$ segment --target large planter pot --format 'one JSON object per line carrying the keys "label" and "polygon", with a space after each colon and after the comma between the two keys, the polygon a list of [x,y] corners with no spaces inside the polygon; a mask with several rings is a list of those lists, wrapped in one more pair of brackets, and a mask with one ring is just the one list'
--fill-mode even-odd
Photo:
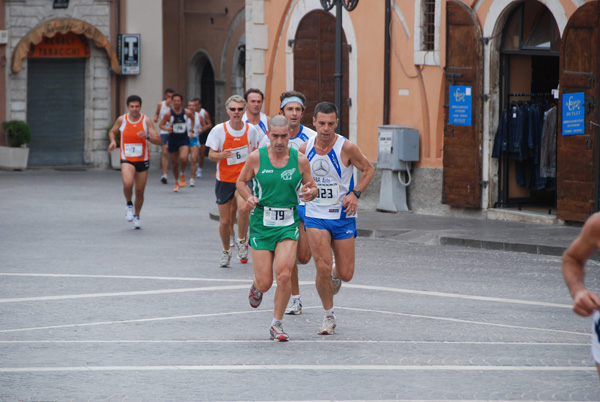
{"label": "large planter pot", "polygon": [[120,170],[121,169],[120,162],[120,148],[116,148],[110,152],[110,159],[111,167],[116,170]]}
{"label": "large planter pot", "polygon": [[0,169],[11,170],[23,170],[27,168],[29,152],[29,148],[23,147],[12,147],[0,146]]}

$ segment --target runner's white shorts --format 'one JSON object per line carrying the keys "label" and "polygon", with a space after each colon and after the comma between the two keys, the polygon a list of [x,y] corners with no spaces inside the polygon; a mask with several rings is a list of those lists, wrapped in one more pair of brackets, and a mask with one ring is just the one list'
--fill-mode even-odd
{"label": "runner's white shorts", "polygon": [[591,346],[592,358],[596,364],[600,364],[600,311],[596,310],[593,315],[593,320]]}

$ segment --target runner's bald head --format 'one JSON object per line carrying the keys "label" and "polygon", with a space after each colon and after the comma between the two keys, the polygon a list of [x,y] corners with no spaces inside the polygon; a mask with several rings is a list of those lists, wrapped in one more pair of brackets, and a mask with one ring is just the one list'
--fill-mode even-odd
{"label": "runner's bald head", "polygon": [[281,115],[276,115],[272,117],[271,118],[269,122],[269,132],[272,131],[273,126],[274,127],[287,127],[288,132],[291,128],[289,120],[285,117]]}

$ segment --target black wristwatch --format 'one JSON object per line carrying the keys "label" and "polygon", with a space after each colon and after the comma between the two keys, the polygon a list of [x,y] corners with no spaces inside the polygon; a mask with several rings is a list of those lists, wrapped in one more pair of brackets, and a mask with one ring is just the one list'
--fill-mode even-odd
{"label": "black wristwatch", "polygon": [[361,192],[357,190],[351,190],[352,193],[354,193],[358,200],[360,198],[361,194]]}

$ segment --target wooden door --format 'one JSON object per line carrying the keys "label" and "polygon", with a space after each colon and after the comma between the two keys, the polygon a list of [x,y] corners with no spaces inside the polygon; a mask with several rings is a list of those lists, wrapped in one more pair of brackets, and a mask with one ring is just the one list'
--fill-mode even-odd
{"label": "wooden door", "polygon": [[[335,65],[335,18],[331,13],[320,10],[315,10],[304,16],[299,25],[296,34],[294,49],[294,90],[302,92],[307,98],[302,124],[309,127],[314,128],[312,122],[314,109],[317,104],[324,101],[335,103],[335,83],[334,79]],[[349,107],[348,103],[349,95],[349,84],[348,51],[342,51],[342,66],[343,70],[342,89],[342,101],[343,105],[341,111],[343,120],[342,133],[345,137],[349,137]],[[342,31],[342,50],[348,49],[345,35]]]}
{"label": "wooden door", "polygon": [[[442,203],[452,206],[461,207],[480,208],[481,206],[482,127],[483,109],[482,100],[479,95],[482,94],[483,49],[480,26],[472,10],[461,2],[452,0],[446,3],[447,21],[445,83],[445,97],[446,107],[444,131],[443,164],[443,186]],[[448,112],[449,102],[449,85],[472,86],[472,120],[470,126],[450,125]]]}
{"label": "wooden door", "polygon": [[[598,180],[596,169],[596,152],[600,151],[599,144],[598,126],[590,123],[599,123],[598,93],[599,89],[598,78],[600,55],[599,49],[600,34],[600,5],[597,1],[583,4],[571,17],[563,34],[560,67],[560,81],[561,99],[558,116],[557,161],[557,218],[565,220],[584,222],[593,212],[598,210],[597,200]],[[566,94],[583,92],[585,96],[585,134],[562,136],[562,99]]]}

